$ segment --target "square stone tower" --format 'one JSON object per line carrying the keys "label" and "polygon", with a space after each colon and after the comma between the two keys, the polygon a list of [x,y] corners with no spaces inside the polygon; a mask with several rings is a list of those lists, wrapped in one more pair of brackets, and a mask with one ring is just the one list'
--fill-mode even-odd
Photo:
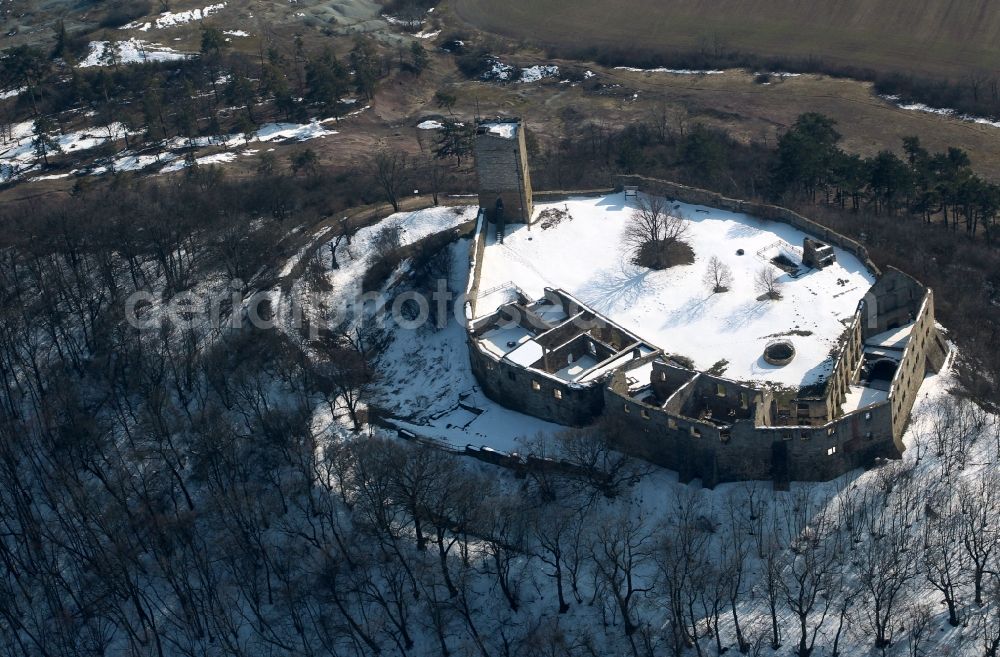
{"label": "square stone tower", "polygon": [[475,152],[479,185],[479,203],[486,211],[488,220],[496,223],[498,200],[503,204],[503,223],[530,223],[532,216],[532,192],[523,125],[519,118],[481,120],[477,126],[475,141]]}

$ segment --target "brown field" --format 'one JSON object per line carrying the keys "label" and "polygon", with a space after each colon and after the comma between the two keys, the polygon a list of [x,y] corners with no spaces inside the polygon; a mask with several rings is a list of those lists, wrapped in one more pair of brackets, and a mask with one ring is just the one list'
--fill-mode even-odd
{"label": "brown field", "polygon": [[[700,123],[724,129],[736,140],[772,145],[802,112],[820,112],[836,120],[846,150],[868,157],[886,149],[902,154],[902,137],[917,135],[931,151],[942,151],[953,145],[969,152],[975,170],[993,182],[1000,182],[1000,129],[923,112],[903,110],[873,95],[871,84],[816,75],[804,75],[768,85],[755,84],[753,76],[737,70],[711,76],[686,76],[613,70],[587,63],[543,60],[564,66],[579,65],[597,72],[595,80],[610,88],[609,93],[595,93],[584,86],[551,82],[501,86],[465,81],[452,85],[460,100],[454,114],[462,119],[474,114],[478,105],[481,114],[520,115],[542,142],[561,136],[564,110],[571,108],[587,119],[615,129],[643,120],[652,121],[665,108],[674,130]],[[446,59],[440,59],[432,78],[421,82],[427,85],[424,99],[387,96],[378,98],[377,113],[394,122],[410,114],[410,126],[417,124],[417,117],[441,112],[431,101],[432,90],[446,80],[460,79]],[[392,113],[382,98],[394,100]],[[536,61],[521,57],[516,60],[526,65]],[[424,132],[409,127],[403,134]],[[419,134],[427,140],[434,135]]]}
{"label": "brown field", "polygon": [[994,69],[1000,58],[1000,7],[995,0],[840,0],[827,2],[794,0],[513,0],[448,0],[447,4],[461,20],[480,29],[543,46],[573,49],[592,46],[638,53],[670,54],[718,47],[761,55],[797,58],[817,57],[834,64],[925,73],[963,78],[973,71]]}

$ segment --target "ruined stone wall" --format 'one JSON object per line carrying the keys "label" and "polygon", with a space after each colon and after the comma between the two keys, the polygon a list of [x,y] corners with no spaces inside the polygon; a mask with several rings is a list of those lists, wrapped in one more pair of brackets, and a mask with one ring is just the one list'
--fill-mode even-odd
{"label": "ruined stone wall", "polygon": [[480,208],[475,225],[470,248],[470,273],[466,291],[465,310],[467,324],[475,318],[480,287],[483,260],[485,251],[487,223],[484,210]]}
{"label": "ruined stone wall", "polygon": [[556,348],[551,350],[546,350],[544,358],[546,371],[554,372],[574,362],[578,361],[585,356],[590,356],[598,363],[609,359],[617,353],[606,346],[593,340],[590,336],[584,334],[576,337]]}
{"label": "ruined stone wall", "polygon": [[912,277],[890,266],[871,288],[863,300],[865,317],[864,334],[865,339],[915,321],[924,303],[927,289]]}
{"label": "ruined stone wall", "polygon": [[480,349],[470,334],[468,346],[472,371],[484,392],[490,399],[504,406],[548,421],[567,426],[583,426],[591,423],[601,414],[603,407],[603,385],[597,383],[586,386],[568,383],[542,373],[526,369],[501,359],[497,359]]}
{"label": "ruined stone wall", "polygon": [[605,417],[613,429],[610,434],[617,447],[630,454],[678,472],[681,480],[687,482],[697,478],[710,487],[726,482],[748,480],[772,480],[782,488],[792,481],[827,481],[858,467],[870,466],[877,458],[898,458],[900,454],[893,441],[892,412],[889,401],[852,413],[821,427],[757,427],[752,420],[738,420],[726,431],[710,424],[679,416],[674,412],[646,404],[628,397],[624,371],[618,371],[605,389]]}
{"label": "ruined stone wall", "polygon": [[651,384],[658,398],[664,401],[668,400],[683,386],[692,380],[698,373],[661,362],[654,362],[651,375]]}
{"label": "ruined stone wall", "polygon": [[[926,368],[938,369],[945,358],[946,348],[934,325],[933,294],[903,273],[890,269],[884,277],[860,244],[786,209],[731,199],[710,192],[637,176],[620,177],[620,184],[635,185],[647,192],[787,223],[856,256],[880,279],[873,290],[874,307],[881,309],[870,322],[868,305],[863,303],[846,333],[843,349],[820,399],[832,420],[820,426],[763,427],[769,417],[770,394],[753,388],[754,418],[734,421],[727,429],[680,415],[684,405],[695,394],[701,394],[724,381],[726,401],[739,403],[742,386],[703,373],[685,372],[671,366],[655,366],[651,382],[658,393],[674,397],[665,409],[630,398],[624,369],[617,370],[606,384],[576,385],[499,360],[478,348],[471,334],[468,343],[473,372],[488,396],[502,405],[562,425],[581,426],[602,418],[609,425],[609,434],[621,450],[678,472],[682,482],[700,478],[707,487],[730,481],[772,479],[780,488],[792,481],[826,481],[859,467],[868,467],[881,458],[899,458],[903,450],[901,439]],[[865,338],[914,319],[916,323],[888,401],[836,418],[862,357]],[[472,257],[475,269],[481,262],[485,231],[477,231]],[[594,336],[617,345],[627,336],[615,334]],[[478,271],[474,271],[469,286],[478,293]],[[656,382],[659,369],[670,373],[667,381]],[[632,362],[647,362],[656,355]]]}
{"label": "ruined stone wall", "polygon": [[859,303],[859,307],[842,337],[843,341],[832,371],[824,383],[824,391],[821,409],[822,416],[819,423],[824,424],[840,415],[840,410],[855,379],[864,352],[863,321],[864,305]]}
{"label": "ruined stone wall", "polygon": [[943,361],[944,347],[936,327],[934,312],[934,300],[933,293],[927,289],[899,366],[893,380],[890,395],[892,414],[893,433],[898,450],[902,452],[905,448],[901,440],[909,420],[911,411],[926,373],[930,370],[937,370]]}

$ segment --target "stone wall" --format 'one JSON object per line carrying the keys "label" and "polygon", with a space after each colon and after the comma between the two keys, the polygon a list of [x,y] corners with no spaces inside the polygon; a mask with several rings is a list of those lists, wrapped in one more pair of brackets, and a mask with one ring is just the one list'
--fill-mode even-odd
{"label": "stone wall", "polygon": [[[727,429],[678,415],[675,410],[651,406],[628,396],[624,371],[617,371],[605,389],[604,416],[609,424],[609,434],[620,449],[635,456],[676,471],[684,483],[699,478],[705,486],[712,487],[720,483],[747,480],[773,480],[778,487],[786,487],[790,481],[826,481],[859,467],[868,467],[879,458],[898,458],[901,454],[894,444],[890,403],[886,402],[852,413],[820,427],[756,427],[754,420],[737,420]],[[758,405],[754,410],[755,416],[761,411]]]}
{"label": "stone wall", "polygon": [[465,312],[467,325],[476,317],[478,298],[480,291],[480,285],[483,259],[485,250],[487,226],[485,212],[480,208],[475,225],[470,248],[470,273],[466,291]]}
{"label": "stone wall", "polygon": [[866,294],[864,300],[864,335],[865,339],[915,321],[924,303],[927,289],[912,277],[890,266],[886,271]]}
{"label": "stone wall", "polygon": [[934,309],[934,299],[932,291],[927,290],[911,331],[910,338],[893,380],[890,393],[892,412],[893,433],[900,453],[905,449],[902,439],[921,385],[927,372],[939,369],[942,364],[947,350],[936,328]]}
{"label": "stone wall", "polygon": [[470,333],[468,347],[472,371],[484,392],[489,398],[507,407],[548,421],[567,426],[583,426],[592,423],[603,411],[603,386],[598,383],[587,386],[568,383],[539,372],[520,367],[505,360],[495,358],[480,349]]}
{"label": "stone wall", "polygon": [[[862,330],[864,306],[859,303],[859,307],[841,338],[840,351],[836,359],[833,370],[823,383],[823,393],[821,399],[810,405],[810,412],[804,416],[796,409],[797,424],[824,424],[840,415],[840,409],[845,401],[851,385],[854,381],[863,357],[864,339]],[[804,392],[795,403],[809,403],[810,396]],[[809,417],[814,421],[806,421]]]}
{"label": "stone wall", "polygon": [[495,204],[498,197],[503,200],[505,222],[510,223],[530,223],[533,211],[531,182],[529,172],[523,124],[519,121],[511,120],[517,126],[514,138],[508,138],[481,129],[477,130],[474,147],[479,187],[479,206],[486,210],[488,220],[495,221],[494,212]]}

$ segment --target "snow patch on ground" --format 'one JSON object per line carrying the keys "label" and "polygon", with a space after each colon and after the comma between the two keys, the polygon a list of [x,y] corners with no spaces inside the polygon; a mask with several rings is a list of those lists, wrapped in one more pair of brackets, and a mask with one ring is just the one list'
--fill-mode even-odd
{"label": "snow patch on ground", "polygon": [[[233,162],[237,157],[237,153],[233,152],[222,152],[196,158],[196,162],[198,166],[203,166]],[[160,170],[161,173],[167,173],[179,171],[191,165],[187,160],[182,160],[178,159],[169,163]]]}
{"label": "snow patch on ground", "polygon": [[[193,148],[219,147],[233,149],[252,143],[281,142],[301,142],[335,135],[340,133],[328,126],[338,121],[335,116],[302,123],[271,123],[260,125],[252,135],[231,134],[206,136],[192,138],[176,137],[161,143],[161,152],[140,155],[127,151],[120,152],[109,165],[98,166],[87,171],[92,175],[102,175],[111,171],[136,171],[162,163],[168,163],[160,172],[176,171],[187,166],[179,159],[182,151]],[[20,178],[40,168],[42,159],[36,152],[34,142],[34,130],[32,122],[22,122],[11,127],[12,139],[0,146],[0,184]],[[58,142],[62,154],[74,154],[94,148],[111,139],[118,140],[125,136],[126,130],[122,124],[116,123],[110,126],[87,128],[52,137]],[[198,157],[199,164],[214,164],[230,162],[236,159],[237,153],[225,153]],[[357,115],[368,110],[371,106],[364,106],[345,115],[342,119]],[[251,155],[258,151],[243,150],[239,155]],[[61,155],[53,150],[49,154],[50,159]]]}
{"label": "snow patch on ground", "polygon": [[548,77],[557,77],[559,74],[559,67],[554,65],[538,65],[522,69],[520,82],[525,83],[535,82]]}
{"label": "snow patch on ground", "polygon": [[[22,122],[12,126],[11,131],[13,139],[0,147],[0,182],[6,182],[38,168],[43,159],[36,151],[34,142],[35,134],[32,122]],[[67,133],[49,135],[58,145],[62,153],[75,153],[85,151],[102,144],[112,138],[119,139],[123,137],[126,129],[122,124],[116,123],[104,128],[90,128]],[[50,158],[57,157],[59,153],[53,149],[49,154]]]}
{"label": "snow patch on ground", "polygon": [[[480,76],[484,81],[507,82],[512,81],[516,70],[514,66],[505,63],[497,56],[490,57],[491,67]],[[554,65],[536,65],[519,70],[520,74],[516,81],[522,83],[536,82],[544,78],[559,77],[559,67]]]}
{"label": "snow patch on ground", "polygon": [[425,21],[422,19],[403,19],[389,15],[383,14],[382,16],[383,20],[392,25],[396,25],[411,28],[419,27]]}
{"label": "snow patch on ground", "polygon": [[[780,253],[793,253],[800,261],[804,233],[788,225],[707,207],[676,203],[670,207],[688,220],[690,233],[685,240],[694,250],[696,262],[656,272],[633,264],[622,238],[635,203],[619,194],[596,198],[575,198],[566,202],[536,205],[536,213],[550,209],[566,210],[572,218],[546,230],[511,224],[501,245],[492,234],[487,238],[480,290],[516,285],[532,298],[541,298],[546,287],[563,289],[657,347],[692,359],[698,369],[706,370],[725,358],[729,363],[724,376],[733,380],[766,382],[795,387],[815,383],[830,373],[833,363],[829,355],[875,278],[854,256],[836,248],[837,264],[824,270],[804,270],[796,279],[773,266],[769,259]],[[763,360],[763,349],[774,335],[811,330],[810,337],[790,336],[796,350],[795,360],[785,367],[774,367]],[[732,269],[734,281],[728,293],[712,294],[703,281],[708,261],[715,256]],[[762,297],[753,280],[762,269],[772,269],[780,275],[782,299],[773,301]],[[487,315],[496,309],[479,303],[479,315]]]}
{"label": "snow patch on ground", "polygon": [[[472,373],[466,345],[466,329],[451,312],[447,316],[447,324],[440,328],[430,325],[414,330],[395,328],[393,342],[382,359],[386,384],[380,392],[380,401],[389,406],[401,419],[394,424],[415,434],[444,441],[459,448],[471,445],[477,448],[485,447],[507,453],[525,450],[527,441],[541,434],[550,435],[562,431],[563,427],[507,409],[486,397]],[[449,290],[464,291],[468,280],[470,239],[461,239],[450,247],[451,260]],[[420,220],[420,233],[452,225],[455,220],[472,220],[477,208],[470,206],[459,216],[448,217],[454,209],[435,212],[428,221]]]}
{"label": "snow patch on ground", "polygon": [[145,22],[137,21],[128,24],[119,29],[128,30],[136,30],[144,32],[154,29],[164,29],[188,23],[197,20],[202,20],[226,7],[226,3],[222,2],[204,7],[180,12],[164,12],[152,22]]}
{"label": "snow patch on ground", "polygon": [[884,95],[880,97],[890,102],[903,110],[923,112],[956,119],[962,121],[984,125],[996,128],[1000,128],[1000,121],[984,117],[980,117],[967,114],[961,113],[953,109],[945,108],[935,108],[922,103],[903,103],[898,95]]}
{"label": "snow patch on ground", "polygon": [[657,73],[662,73],[676,75],[717,75],[725,72],[722,70],[706,70],[684,69],[673,69],[664,67],[647,69],[623,66],[619,66],[614,69],[632,72]]}
{"label": "snow patch on ground", "polygon": [[240,37],[248,37],[252,36],[247,32],[242,30],[226,30],[222,33],[229,36]]}
{"label": "snow patch on ground", "polygon": [[417,125],[417,128],[423,130],[437,130],[445,128],[444,124],[439,121],[435,120],[425,120]]}
{"label": "snow patch on ground", "polygon": [[188,53],[182,53],[161,45],[147,42],[133,38],[126,41],[95,41],[90,43],[87,57],[78,64],[78,68],[86,68],[112,65],[105,61],[105,54],[108,48],[113,45],[118,48],[118,64],[127,64],[184,60],[194,56]]}
{"label": "snow patch on ground", "polygon": [[16,97],[27,90],[27,87],[19,87],[21,88],[11,89],[6,91],[0,92],[0,100],[4,100]]}
{"label": "snow patch on ground", "polygon": [[491,134],[507,139],[513,139],[516,135],[518,124],[513,122],[487,122],[480,124],[480,128],[484,128]]}

